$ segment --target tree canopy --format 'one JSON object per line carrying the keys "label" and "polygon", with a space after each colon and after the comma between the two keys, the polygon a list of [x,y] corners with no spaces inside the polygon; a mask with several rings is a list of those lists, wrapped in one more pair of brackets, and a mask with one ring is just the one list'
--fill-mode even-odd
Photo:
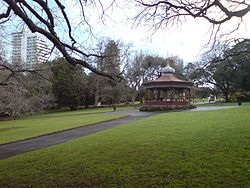
{"label": "tree canopy", "polygon": [[53,92],[57,100],[58,105],[61,106],[66,106],[70,107],[71,110],[75,110],[84,100],[84,91],[86,87],[86,81],[85,74],[81,67],[68,64],[64,58],[60,58],[51,62],[52,69],[51,67],[52,73],[52,84]]}
{"label": "tree canopy", "polygon": [[[78,64],[97,74],[114,78],[107,73],[99,70],[94,66],[92,64],[92,58],[100,58],[101,55],[92,50],[89,50],[83,41],[75,35],[75,30],[81,27],[85,28],[81,30],[86,35],[95,26],[90,26],[88,20],[92,16],[101,16],[97,11],[87,11],[87,9],[90,5],[94,7],[100,6],[101,8],[102,15],[105,15],[106,8],[104,6],[105,2],[99,1],[93,1],[75,0],[71,2],[75,8],[75,12],[79,19],[71,19],[72,7],[69,6],[70,2],[55,0],[51,1],[35,0],[4,0],[0,2],[1,9],[0,16],[0,24],[10,23],[14,23],[18,20],[25,24],[32,32],[37,32],[45,36],[70,64],[74,65]],[[162,26],[167,27],[184,21],[188,17],[205,19],[213,25],[220,25],[234,18],[239,19],[239,25],[243,18],[250,11],[250,4],[246,1],[231,1],[227,0],[223,1],[215,0],[195,1],[197,0],[177,1],[168,0],[160,1],[154,1],[141,0],[137,1],[128,1],[127,4],[131,4],[133,10],[135,21],[139,24],[147,23],[151,27],[157,29]],[[115,0],[110,3],[107,8],[118,8],[114,5],[119,0]],[[219,26],[214,31],[218,31],[220,27]],[[238,28],[232,28],[232,31]]]}
{"label": "tree canopy", "polygon": [[[216,52],[214,51],[210,51],[205,54],[204,55],[203,61],[195,64],[188,64],[187,69],[189,69],[189,77],[193,80],[199,85],[210,84],[214,85],[219,91],[223,93],[226,101],[230,100],[229,99],[229,95],[236,92],[245,92],[250,90],[250,54],[249,52],[250,48],[250,44],[249,39],[246,39],[230,47],[218,47]],[[218,49],[220,49],[220,53],[219,54]]]}

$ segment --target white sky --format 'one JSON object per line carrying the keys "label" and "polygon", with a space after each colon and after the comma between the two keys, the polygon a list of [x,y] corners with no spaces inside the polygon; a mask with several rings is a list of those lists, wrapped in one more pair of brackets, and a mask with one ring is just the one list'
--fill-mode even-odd
{"label": "white sky", "polygon": [[192,21],[187,23],[184,23],[182,27],[170,29],[160,30],[153,34],[145,28],[138,27],[133,29],[129,26],[124,24],[125,25],[114,25],[111,27],[105,29],[105,34],[116,40],[121,40],[128,43],[132,42],[136,49],[145,51],[149,53],[158,54],[163,57],[169,57],[167,56],[177,55],[185,61],[193,61],[197,59],[203,46],[208,40],[207,34],[209,26],[203,25],[203,27],[200,27]]}
{"label": "white sky", "polygon": [[[164,29],[160,30],[153,34],[145,29],[140,27],[132,29],[129,25],[125,24],[116,24],[107,25],[107,27],[102,27],[101,30],[103,30],[102,34],[109,36],[113,39],[117,40],[121,40],[128,43],[131,42],[134,44],[135,48],[151,53],[155,53],[161,56],[166,57],[174,55],[177,55],[186,62],[191,62],[197,60],[201,54],[209,40],[211,28],[210,24],[203,20],[198,20],[190,19],[190,20],[177,28]],[[240,37],[250,38],[250,16],[247,17],[249,18],[245,18],[247,26],[242,25],[239,31],[235,32],[233,36]],[[226,31],[226,28],[232,28],[236,26],[230,22],[230,23],[225,24],[224,28],[222,28],[222,31]]]}
{"label": "white sky", "polygon": [[[142,50],[150,54],[158,54],[163,57],[169,57],[167,56],[177,55],[186,62],[190,62],[198,60],[199,56],[201,55],[202,51],[209,40],[210,35],[209,31],[211,26],[206,20],[200,19],[194,19],[190,18],[188,21],[183,23],[182,25],[175,28],[168,28],[163,30],[159,30],[153,34],[147,30],[149,29],[142,26],[134,27],[132,29],[132,22],[127,20],[127,17],[131,17],[131,14],[133,14],[132,9],[128,10],[115,8],[107,12],[109,18],[105,20],[103,24],[92,19],[92,24],[95,24],[94,31],[98,35],[103,36],[107,36],[115,40],[120,40],[126,43],[133,43],[135,49],[139,51]],[[250,13],[244,18],[244,22],[241,26],[239,30],[232,36],[250,38]],[[221,30],[222,32],[231,30],[236,27],[237,23],[236,19],[222,25]]]}
{"label": "white sky", "polygon": [[[199,57],[204,49],[204,45],[209,41],[209,30],[211,25],[207,21],[200,19],[190,19],[177,27],[167,28],[163,30],[159,30],[155,33],[149,32],[147,28],[142,26],[132,27],[133,23],[130,18],[136,15],[134,7],[124,9],[128,5],[121,4],[109,9],[104,13],[108,14],[104,18],[104,22],[101,22],[98,15],[102,14],[101,10],[97,11],[96,7],[90,7],[86,14],[89,18],[89,22],[93,31],[97,38],[108,37],[115,40],[120,40],[126,43],[132,43],[134,47],[134,50],[143,51],[149,54],[157,54],[165,58],[171,56],[177,55],[186,62],[192,62],[198,60]],[[70,20],[78,24],[81,19],[80,16],[80,7],[75,6],[75,0],[62,0],[63,4],[66,5],[68,14],[70,16]],[[245,24],[242,24],[240,29],[233,35],[237,37],[250,38],[250,13],[244,17]],[[237,25],[234,19],[222,25],[221,31],[231,30]],[[77,34],[79,39],[85,38],[84,31],[82,32],[77,31],[75,34]],[[94,48],[96,41],[89,39],[91,44]],[[114,0],[102,0],[106,3]],[[58,29],[64,28],[62,26]]]}

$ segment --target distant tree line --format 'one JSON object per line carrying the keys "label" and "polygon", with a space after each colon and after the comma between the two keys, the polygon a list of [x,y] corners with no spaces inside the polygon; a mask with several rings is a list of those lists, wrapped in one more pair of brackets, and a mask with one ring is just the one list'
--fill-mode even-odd
{"label": "distant tree line", "polygon": [[134,106],[136,100],[141,102],[144,94],[143,92],[142,83],[151,80],[158,78],[161,74],[161,69],[166,66],[167,62],[176,70],[176,75],[182,79],[191,80],[198,86],[211,86],[197,94],[199,98],[208,97],[211,93],[215,95],[223,95],[226,101],[245,100],[250,100],[250,52],[250,40],[246,39],[235,45],[227,46],[221,43],[218,47],[203,54],[201,62],[188,63],[185,67],[182,62],[178,57],[164,58],[154,55],[150,55],[142,53],[132,53],[130,46],[118,41],[108,39],[100,42],[98,46],[101,56],[93,59],[92,64],[99,71],[112,75],[121,74],[117,79],[111,79],[85,70],[81,65],[70,65],[64,57],[57,58],[52,61],[36,65],[30,70],[23,69],[24,65],[20,62],[10,63],[1,55],[0,70],[0,115],[3,114],[13,117],[36,113],[45,110],[53,110],[63,107],[67,107],[74,110],[81,106],[86,107],[104,105],[115,105],[121,103],[129,103]]}
{"label": "distant tree line", "polygon": [[215,47],[211,50],[203,54],[203,59],[199,62],[193,63],[189,63],[186,67],[187,77],[191,79],[198,85],[212,85],[211,89],[218,94],[222,94],[226,102],[238,100],[250,100],[250,39],[244,39],[239,42],[233,45],[229,45],[223,42],[220,43]]}
{"label": "distant tree line", "polygon": [[[2,0],[0,3],[0,30],[5,27],[6,28],[25,25],[33,33],[38,32],[49,40],[53,46],[52,51],[55,49],[72,65],[79,65],[96,74],[106,76],[112,79],[121,78],[119,75],[109,75],[108,73],[100,71],[97,67],[92,66],[92,58],[96,57],[100,57],[100,53],[96,53],[93,49],[89,49],[85,41],[89,37],[93,35],[92,29],[96,27],[95,23],[99,23],[111,20],[112,16],[109,14],[110,10],[116,10],[120,7],[128,10],[128,16],[133,18],[133,24],[147,26],[153,30],[153,32],[159,29],[177,26],[191,18],[196,18],[196,20],[202,20],[211,24],[211,39],[216,40],[223,24],[233,20],[235,21],[228,33],[220,33],[228,35],[233,32],[238,30],[250,10],[250,6],[248,1],[239,1],[223,0],[225,1],[213,0],[195,1],[191,0],[181,1],[161,1],[157,0],[153,1],[146,0],[124,1],[114,0],[109,2],[100,0],[98,1],[74,1],[73,5],[67,1],[43,1],[39,0],[31,1]],[[90,24],[93,18],[99,18],[94,24]],[[77,37],[80,32],[85,37]]]}
{"label": "distant tree line", "polygon": [[[1,66],[0,73],[0,113],[12,116],[21,116],[27,114],[32,114],[43,110],[54,109],[62,107],[68,107],[73,110],[80,106],[89,107],[89,106],[108,105],[118,104],[122,102],[126,103],[130,102],[134,105],[135,100],[141,100],[143,93],[141,86],[143,82],[154,79],[160,76],[160,72],[162,67],[166,66],[167,60],[156,55],[149,55],[141,53],[131,53],[130,46],[114,40],[105,40],[98,44],[101,56],[94,58],[92,64],[96,69],[112,76],[122,73],[117,79],[111,79],[85,70],[82,66],[69,64],[65,58],[61,57],[46,63],[34,65],[31,70],[24,69],[25,65],[19,62],[14,63],[10,63],[2,57],[0,65]],[[177,62],[170,60],[172,66],[176,68],[178,74],[182,75],[183,69],[183,62]]]}

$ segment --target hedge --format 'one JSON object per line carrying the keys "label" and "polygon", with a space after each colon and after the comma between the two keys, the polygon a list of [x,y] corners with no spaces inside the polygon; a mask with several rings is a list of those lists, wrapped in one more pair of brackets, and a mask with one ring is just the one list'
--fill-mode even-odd
{"label": "hedge", "polygon": [[176,105],[162,106],[150,105],[147,105],[143,106],[138,110],[143,111],[175,111],[186,110],[196,108],[196,106],[192,105],[184,105],[186,106]]}

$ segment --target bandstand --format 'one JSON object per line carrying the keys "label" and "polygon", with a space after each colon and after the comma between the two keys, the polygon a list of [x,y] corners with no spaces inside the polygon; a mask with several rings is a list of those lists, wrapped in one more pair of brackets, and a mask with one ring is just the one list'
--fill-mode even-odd
{"label": "bandstand", "polygon": [[156,110],[160,108],[163,109],[162,107],[166,107],[165,109],[170,109],[169,106],[172,109],[186,109],[193,105],[190,104],[191,98],[191,89],[193,85],[194,84],[190,81],[182,80],[178,78],[174,75],[175,71],[175,69],[174,69],[167,64],[167,66],[162,70],[161,75],[158,79],[150,81],[143,83],[145,94],[144,98],[145,100],[144,107],[141,109],[147,109],[147,107],[151,107],[151,111],[154,106]]}

